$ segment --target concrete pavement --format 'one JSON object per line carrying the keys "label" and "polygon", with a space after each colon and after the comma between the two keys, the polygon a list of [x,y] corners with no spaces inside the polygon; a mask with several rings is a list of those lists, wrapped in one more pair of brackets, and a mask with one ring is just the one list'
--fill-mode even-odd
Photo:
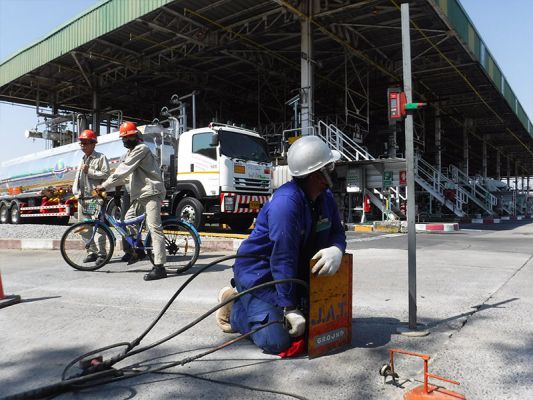
{"label": "concrete pavement", "polygon": [[[520,399],[533,397],[533,327],[530,321],[533,297],[530,289],[533,283],[533,224],[522,223],[506,224],[507,229],[462,231],[445,234],[417,234],[418,320],[428,325],[431,334],[423,338],[410,338],[396,334],[397,327],[408,320],[406,235],[362,235],[349,232],[349,249],[354,252],[353,338],[351,346],[343,351],[312,360],[306,358],[284,359],[264,354],[248,342],[239,343],[181,367],[174,367],[165,374],[152,374],[57,397],[61,399],[169,399],[173,398],[268,399],[294,398],[323,399],[402,399],[404,389],[383,382],[377,371],[388,360],[388,348],[399,348],[431,355],[430,372],[461,382],[461,387],[447,387],[467,395],[467,399]],[[132,340],[150,323],[174,292],[195,270],[160,281],[144,282],[141,275],[151,267],[147,262],[127,267],[121,263],[112,263],[97,272],[81,272],[70,269],[53,250],[0,250],[0,262],[5,293],[21,295],[23,302],[0,310],[0,392],[2,396],[45,385],[59,380],[64,366],[72,359],[92,349],[118,342]],[[200,275],[180,296],[143,343],[150,343],[173,332],[216,304],[216,293],[231,278],[230,261]],[[221,333],[211,316],[188,331],[161,346],[119,364],[123,366],[144,361],[143,365],[159,366],[206,350],[236,336]],[[422,379],[421,361],[401,356],[395,365],[405,389],[413,385],[407,378]],[[229,252],[201,253],[199,266]]]}

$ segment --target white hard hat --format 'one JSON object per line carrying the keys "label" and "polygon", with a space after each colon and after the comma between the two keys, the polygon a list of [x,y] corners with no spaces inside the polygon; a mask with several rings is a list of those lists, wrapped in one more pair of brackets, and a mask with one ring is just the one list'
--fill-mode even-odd
{"label": "white hard hat", "polygon": [[315,171],[319,170],[325,166],[340,159],[341,155],[338,151],[330,149],[326,143],[316,136],[304,136],[294,142],[289,149],[288,154],[288,165],[290,173],[294,177],[304,177]]}

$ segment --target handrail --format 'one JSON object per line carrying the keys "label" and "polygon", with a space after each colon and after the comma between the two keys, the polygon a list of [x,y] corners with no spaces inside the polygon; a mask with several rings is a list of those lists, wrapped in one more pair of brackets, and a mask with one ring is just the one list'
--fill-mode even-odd
{"label": "handrail", "polygon": [[[464,190],[456,184],[444,174],[437,170],[430,164],[420,157],[415,157],[416,165],[416,173],[420,178],[425,180],[427,183],[432,185],[433,190],[437,192],[444,197],[444,190],[454,187],[456,191],[455,196],[455,207],[462,211],[462,206],[468,202],[468,198]],[[447,183],[449,187],[445,187]]]}
{"label": "handrail", "polygon": [[449,170],[453,178],[456,182],[468,187],[470,189],[470,193],[476,198],[485,204],[488,209],[492,212],[492,208],[498,204],[498,200],[496,196],[492,195],[489,191],[475,180],[470,177],[453,164],[450,163]]}
{"label": "handrail", "polygon": [[[300,133],[300,136],[303,130],[302,128],[291,128],[293,129],[289,129],[283,130],[282,134],[281,143],[281,154],[284,158],[287,154],[288,148],[287,144],[288,144],[287,138],[290,137],[294,136],[298,136],[299,135],[294,135],[286,136],[290,133],[296,133],[296,134]],[[307,129],[310,132],[305,134],[310,135],[312,136],[315,135],[315,127],[313,126],[308,126]]]}
{"label": "handrail", "polygon": [[319,120],[317,127],[317,135],[321,137],[329,146],[340,152],[343,157],[350,161],[369,160],[375,159],[368,151],[359,145],[348,136],[345,134],[338,128],[332,124],[327,124],[323,121]]}
{"label": "handrail", "polygon": [[400,191],[399,187],[389,187],[390,191],[398,198],[405,201],[407,200],[407,195],[403,196],[400,192]]}

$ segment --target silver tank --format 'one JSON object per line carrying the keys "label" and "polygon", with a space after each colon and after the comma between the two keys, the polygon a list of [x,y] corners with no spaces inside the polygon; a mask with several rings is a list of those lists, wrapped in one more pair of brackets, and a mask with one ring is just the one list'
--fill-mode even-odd
{"label": "silver tank", "polygon": [[[47,187],[69,186],[73,184],[77,166],[84,155],[78,143],[73,143],[68,145],[42,151],[2,162],[0,166],[0,196],[7,196],[9,189],[21,188],[21,194],[38,192]],[[174,150],[170,142],[166,143],[170,136],[164,128],[158,125],[146,125],[138,128],[146,133],[143,136],[144,141],[150,148],[161,162],[162,167],[169,165],[170,157]],[[119,137],[119,132],[114,132],[106,135],[100,136],[95,150],[106,155],[110,163],[110,167],[112,171],[117,167],[120,158],[126,151]],[[161,147],[162,137],[165,137],[165,145]],[[161,154],[164,159],[160,160]]]}

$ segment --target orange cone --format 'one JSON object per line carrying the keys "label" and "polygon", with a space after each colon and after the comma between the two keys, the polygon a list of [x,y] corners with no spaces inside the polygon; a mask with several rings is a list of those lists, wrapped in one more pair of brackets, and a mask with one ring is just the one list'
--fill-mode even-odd
{"label": "orange cone", "polygon": [[1,276],[1,271],[0,274],[0,308],[6,307],[13,304],[19,303],[21,300],[20,296],[16,295],[5,295],[3,288],[3,286]]}

